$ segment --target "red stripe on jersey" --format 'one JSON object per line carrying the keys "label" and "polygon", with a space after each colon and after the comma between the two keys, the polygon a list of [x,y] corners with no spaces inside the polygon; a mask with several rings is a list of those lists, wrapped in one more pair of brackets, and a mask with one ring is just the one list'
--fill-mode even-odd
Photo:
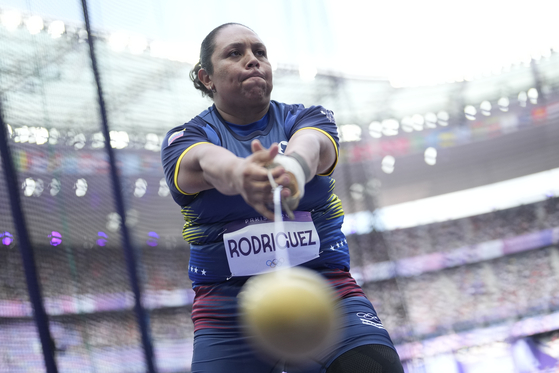
{"label": "red stripe on jersey", "polygon": [[[217,285],[206,285],[194,287],[194,290],[196,295],[193,303],[192,314],[192,320],[194,324],[194,330],[210,328],[215,329],[234,329],[239,327],[238,322],[237,296],[243,285],[235,286],[219,284]],[[350,273],[337,269],[324,269],[319,271],[326,279],[332,287],[338,298],[346,298],[356,296],[366,297],[360,286],[355,282]]]}

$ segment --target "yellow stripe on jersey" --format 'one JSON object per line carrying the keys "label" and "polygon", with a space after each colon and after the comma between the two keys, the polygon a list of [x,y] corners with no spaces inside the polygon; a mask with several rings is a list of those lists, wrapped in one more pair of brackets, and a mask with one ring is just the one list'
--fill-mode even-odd
{"label": "yellow stripe on jersey", "polygon": [[199,227],[193,228],[187,228],[185,223],[185,225],[182,235],[184,240],[191,244],[193,243],[195,244],[201,240],[199,239],[205,238],[207,237]]}
{"label": "yellow stripe on jersey", "polygon": [[195,214],[192,208],[188,206],[184,206],[181,210],[181,214],[182,214],[185,221],[187,222],[191,222],[197,218],[198,216],[199,215]]}
{"label": "yellow stripe on jersey", "polygon": [[341,200],[339,199],[337,195],[333,194],[329,197],[329,213],[328,220],[342,216],[344,216],[344,213]]}
{"label": "yellow stripe on jersey", "polygon": [[328,192],[330,193],[334,193],[333,192],[335,188],[335,179],[331,178],[330,177],[329,188]]}
{"label": "yellow stripe on jersey", "polygon": [[320,176],[330,176],[333,172],[338,162],[339,156],[339,151],[335,141],[330,134],[323,130],[319,128],[313,127],[307,127],[297,130],[294,134],[300,131],[309,129],[318,131],[324,134],[330,139],[333,144],[335,149],[336,155],[335,161],[329,172],[322,174],[317,174]]}
{"label": "yellow stripe on jersey", "polygon": [[196,146],[202,144],[212,144],[208,142],[200,142],[190,146],[185,150],[182,153],[178,159],[176,165],[175,164],[174,179],[174,184],[178,191],[183,194],[186,195],[194,195],[198,193],[188,193],[181,190],[178,184],[178,175],[181,162],[185,154],[190,150]]}
{"label": "yellow stripe on jersey", "polygon": [[183,239],[190,243],[194,243],[198,240],[202,238],[206,238],[207,236],[202,229],[198,226],[194,226],[194,221],[199,215],[195,214],[191,208],[187,206],[185,206],[180,210],[184,218],[185,222],[182,233]]}

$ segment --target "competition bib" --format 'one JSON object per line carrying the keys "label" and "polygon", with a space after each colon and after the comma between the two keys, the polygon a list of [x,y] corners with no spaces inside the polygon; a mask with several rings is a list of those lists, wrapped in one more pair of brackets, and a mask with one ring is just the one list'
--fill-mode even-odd
{"label": "competition bib", "polygon": [[[226,254],[232,276],[249,276],[269,272],[281,266],[295,266],[309,261],[319,256],[320,241],[310,213],[294,211],[295,220],[283,220],[284,231],[275,233],[274,223],[264,218],[260,220],[248,219],[231,223],[226,227],[228,232],[223,235]],[[285,250],[289,259],[289,263],[276,259],[276,250]]]}

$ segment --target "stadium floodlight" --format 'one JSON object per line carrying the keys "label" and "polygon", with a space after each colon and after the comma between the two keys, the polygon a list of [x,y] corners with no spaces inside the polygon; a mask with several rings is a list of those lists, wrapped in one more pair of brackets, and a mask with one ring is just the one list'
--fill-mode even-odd
{"label": "stadium floodlight", "polygon": [[340,142],[349,142],[360,141],[361,139],[361,134],[362,132],[361,127],[356,124],[344,124],[346,125],[342,125],[339,127],[340,137]]}
{"label": "stadium floodlight", "polygon": [[76,150],[80,150],[84,148],[86,144],[86,138],[85,134],[81,133],[79,133],[72,136],[71,140],[70,140]]}
{"label": "stadium floodlight", "polygon": [[85,196],[86,192],[87,194],[88,184],[86,180],[87,179],[81,178],[79,179],[78,179],[74,185],[76,196],[81,197]]}
{"label": "stadium floodlight", "polygon": [[401,128],[404,132],[408,132],[408,133],[413,131],[413,122],[411,117],[410,116],[406,116],[401,120],[400,125],[401,123]]}
{"label": "stadium floodlight", "polygon": [[126,225],[129,227],[133,227],[139,222],[139,218],[140,214],[137,209],[130,209],[126,211]]}
{"label": "stadium floodlight", "polygon": [[508,98],[506,97],[501,97],[498,101],[498,106],[501,111],[506,112],[508,111],[510,102]]}
{"label": "stadium floodlight", "polygon": [[425,120],[425,127],[428,128],[436,128],[437,120],[437,115],[431,112],[429,112],[424,115]]}
{"label": "stadium floodlight", "polygon": [[357,201],[361,201],[365,198],[364,191],[365,193],[365,188],[362,184],[358,183],[355,183],[351,185],[349,189],[349,193],[353,200]]}
{"label": "stadium floodlight", "polygon": [[143,53],[147,48],[148,46],[148,42],[146,38],[142,36],[131,36],[129,39],[128,43],[128,47],[131,53],[138,55]]}
{"label": "stadium floodlight", "polygon": [[465,105],[464,111],[465,117],[469,120],[475,120],[476,118],[477,111],[475,107],[471,105],[467,105],[466,107]]}
{"label": "stadium floodlight", "polygon": [[30,131],[28,127],[26,126],[21,126],[23,127],[15,128],[15,131],[14,142],[19,143],[24,143],[28,142],[30,135]]}
{"label": "stadium floodlight", "polygon": [[489,101],[485,100],[480,105],[480,110],[483,116],[490,116],[491,114],[492,105],[491,104]]}
{"label": "stadium floodlight", "polygon": [[156,134],[152,133],[148,133],[147,135],[146,133],[146,142],[144,146],[146,150],[156,151],[160,151],[161,147],[161,141],[160,137]]}
{"label": "stadium floodlight", "polygon": [[144,196],[146,194],[147,190],[147,182],[145,179],[141,178],[140,178],[136,180],[135,185],[134,196],[138,198],[140,198]]}
{"label": "stadium floodlight", "polygon": [[172,42],[160,41],[156,40],[156,41],[151,42],[149,46],[150,54],[153,57],[167,59],[172,61],[185,62],[192,62],[193,60],[197,61],[199,57],[195,56],[185,43]]}
{"label": "stadium floodlight", "polygon": [[22,18],[21,13],[15,10],[10,10],[3,12],[0,18],[0,20],[2,24],[7,30],[12,31],[16,30],[22,22]]}
{"label": "stadium floodlight", "polygon": [[30,34],[34,35],[40,33],[44,28],[44,24],[43,19],[39,16],[35,15],[28,18],[25,22],[25,24]]}
{"label": "stadium floodlight", "polygon": [[54,39],[61,37],[64,33],[66,29],[65,30],[65,25],[63,21],[57,20],[58,21],[54,21],[49,25],[48,30],[49,35]]}
{"label": "stadium floodlight", "polygon": [[105,139],[102,132],[97,132],[92,135],[92,140],[91,144],[92,148],[97,149],[103,148],[105,145]]}
{"label": "stadium floodlight", "polygon": [[32,196],[36,196],[37,197],[41,195],[44,190],[44,183],[42,179],[33,180],[35,179],[29,177],[29,178],[24,179],[26,180],[22,183],[22,188],[24,191],[24,195],[28,197]]}
{"label": "stadium floodlight", "polygon": [[527,93],[527,95],[529,99],[531,104],[537,104],[539,94],[536,88],[530,88]]}
{"label": "stadium floodlight", "polygon": [[114,232],[118,231],[120,229],[122,220],[119,214],[115,212],[112,212],[107,215],[107,220],[106,227],[109,231]]}
{"label": "stadium floodlight", "polygon": [[86,29],[81,29],[76,33],[78,34],[79,42],[85,42],[88,38],[88,33]]}
{"label": "stadium floodlight", "polygon": [[440,111],[437,115],[437,122],[439,125],[444,127],[448,125],[449,117],[449,116],[448,112],[444,111]]}
{"label": "stadium floodlight", "polygon": [[165,179],[166,178],[162,178],[161,180],[160,178],[159,186],[158,195],[162,197],[167,197],[170,193],[170,191]]}
{"label": "stadium floodlight", "polygon": [[393,156],[389,155],[388,155],[384,157],[381,163],[381,167],[382,171],[388,174],[392,173],[394,171],[395,159]]}
{"label": "stadium floodlight", "polygon": [[34,194],[36,196],[40,196],[44,190],[44,183],[42,179],[37,179],[35,183],[35,187]]}
{"label": "stadium floodlight", "polygon": [[126,33],[122,32],[115,32],[109,36],[108,44],[113,51],[120,52],[124,50],[128,44],[129,38],[129,37]]}
{"label": "stadium floodlight", "polygon": [[524,91],[520,91],[522,92],[519,92],[518,96],[517,96],[519,104],[521,107],[525,107],[528,97],[526,92]]}
{"label": "stadium floodlight", "polygon": [[423,116],[419,114],[416,114],[412,116],[412,125],[414,130],[417,131],[422,131],[424,128],[425,120]]}
{"label": "stadium floodlight", "polygon": [[429,147],[425,150],[424,154],[424,158],[425,162],[429,165],[436,165],[437,151],[434,147]]}
{"label": "stadium floodlight", "polygon": [[383,135],[388,136],[394,136],[398,134],[399,124],[398,120],[392,119],[387,119],[382,121],[382,131]]}
{"label": "stadium floodlight", "polygon": [[61,188],[61,182],[57,179],[55,178],[54,177],[49,185],[50,187],[50,192],[51,196],[55,196],[60,192]]}
{"label": "stadium floodlight", "polygon": [[123,149],[127,147],[130,141],[129,138],[128,133],[124,131],[110,131],[110,139],[111,147],[114,148],[119,149]]}
{"label": "stadium floodlight", "polygon": [[382,136],[382,131],[383,127],[381,123],[377,121],[374,121],[369,124],[369,133],[371,137],[376,138],[381,138]]}
{"label": "stadium floodlight", "polygon": [[22,185],[22,189],[24,190],[23,194],[28,197],[32,196],[34,194],[36,183],[34,179],[29,177],[30,178],[26,178]]}
{"label": "stadium floodlight", "polygon": [[381,138],[382,136],[382,126],[381,122],[377,121],[373,121],[368,125],[369,135],[373,138]]}
{"label": "stadium floodlight", "polygon": [[168,48],[168,44],[162,41],[154,40],[156,41],[151,42],[150,45],[150,53],[152,57],[161,58],[166,58],[168,54],[167,50]]}
{"label": "stadium floodlight", "polygon": [[43,127],[30,127],[31,135],[29,142],[31,143],[35,143],[39,145],[46,144],[49,138],[49,133],[47,129]]}

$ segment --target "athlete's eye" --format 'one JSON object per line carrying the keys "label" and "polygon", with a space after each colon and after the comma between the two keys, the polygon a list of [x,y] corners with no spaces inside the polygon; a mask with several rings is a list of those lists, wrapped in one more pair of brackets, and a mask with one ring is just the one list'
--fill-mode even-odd
{"label": "athlete's eye", "polygon": [[240,52],[236,50],[232,50],[234,51],[230,51],[228,55],[231,56],[235,56],[233,57],[240,56]]}
{"label": "athlete's eye", "polygon": [[266,55],[267,55],[265,50],[257,50],[256,53],[257,56],[266,57]]}

